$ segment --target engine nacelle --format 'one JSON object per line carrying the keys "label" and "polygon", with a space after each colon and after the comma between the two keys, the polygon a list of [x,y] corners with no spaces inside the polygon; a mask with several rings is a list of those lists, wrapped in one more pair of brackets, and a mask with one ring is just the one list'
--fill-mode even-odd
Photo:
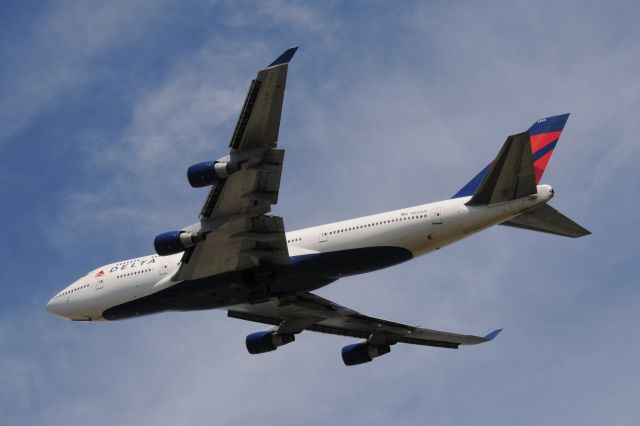
{"label": "engine nacelle", "polygon": [[200,239],[199,235],[191,232],[181,231],[171,231],[160,234],[154,238],[154,244],[155,250],[158,255],[163,256],[179,253],[186,250],[188,248],[194,246],[196,242]]}
{"label": "engine nacelle", "polygon": [[348,366],[356,365],[366,363],[371,361],[375,358],[390,352],[390,346],[385,344],[379,345],[372,345],[368,343],[359,343],[348,345],[342,348],[342,354],[343,362]]}
{"label": "engine nacelle", "polygon": [[282,334],[271,331],[263,331],[250,334],[246,338],[246,346],[249,353],[254,354],[259,354],[275,350],[278,347],[293,342],[296,337],[292,334]]}
{"label": "engine nacelle", "polygon": [[190,185],[195,188],[210,186],[226,178],[240,169],[239,165],[235,163],[216,161],[208,161],[193,165],[188,168],[187,175]]}

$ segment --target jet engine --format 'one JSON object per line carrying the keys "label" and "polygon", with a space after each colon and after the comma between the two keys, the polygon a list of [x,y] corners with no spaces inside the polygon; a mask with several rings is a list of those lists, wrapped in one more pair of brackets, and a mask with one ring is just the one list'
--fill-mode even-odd
{"label": "jet engine", "polygon": [[158,255],[163,256],[179,253],[186,250],[186,249],[195,245],[202,238],[199,234],[185,231],[170,231],[157,235],[154,240],[154,244],[155,250]]}
{"label": "jet engine", "polygon": [[212,185],[226,178],[240,169],[239,164],[235,163],[220,161],[208,161],[189,166],[187,173],[188,181],[193,188],[198,188]]}
{"label": "jet engine", "polygon": [[356,365],[366,363],[371,361],[375,358],[390,352],[390,346],[385,344],[379,345],[373,345],[365,342],[363,343],[359,343],[348,345],[342,348],[342,354],[343,362],[348,366]]}
{"label": "jet engine", "polygon": [[250,334],[246,338],[246,346],[249,353],[254,354],[259,354],[275,350],[278,347],[293,342],[295,338],[294,334],[288,334],[284,333],[282,334],[272,331],[263,331]]}

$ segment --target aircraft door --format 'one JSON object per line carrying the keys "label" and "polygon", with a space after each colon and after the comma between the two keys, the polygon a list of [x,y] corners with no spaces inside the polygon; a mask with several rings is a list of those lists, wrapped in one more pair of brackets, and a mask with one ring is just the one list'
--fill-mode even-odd
{"label": "aircraft door", "polygon": [[440,208],[434,208],[431,212],[432,224],[442,224],[443,222],[442,217],[442,213]]}
{"label": "aircraft door", "polygon": [[319,238],[319,243],[322,243],[328,241],[329,230],[324,229],[320,231]]}
{"label": "aircraft door", "polygon": [[159,276],[166,276],[168,272],[168,266],[166,260],[162,259],[158,259],[160,263],[157,264],[158,272]]}

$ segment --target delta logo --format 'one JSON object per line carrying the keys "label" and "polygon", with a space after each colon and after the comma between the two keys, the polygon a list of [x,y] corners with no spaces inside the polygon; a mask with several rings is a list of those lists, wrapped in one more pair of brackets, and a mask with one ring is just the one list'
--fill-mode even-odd
{"label": "delta logo", "polygon": [[100,277],[104,276],[104,272],[105,271],[101,270],[97,273],[96,273],[95,277]]}

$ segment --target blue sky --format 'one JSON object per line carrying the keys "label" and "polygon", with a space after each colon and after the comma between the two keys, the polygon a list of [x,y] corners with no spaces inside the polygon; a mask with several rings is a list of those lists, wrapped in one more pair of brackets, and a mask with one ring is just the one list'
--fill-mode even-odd
{"label": "blue sky", "polygon": [[[640,413],[637,380],[640,369],[637,227],[640,90],[639,6],[633,2],[313,2],[72,1],[66,2],[16,2],[0,5],[0,170],[3,234],[0,264],[4,280],[0,311],[0,424],[8,424],[247,424],[420,424],[565,425],[636,424]],[[223,156],[249,82],[256,72],[292,44],[301,46],[290,68],[279,142],[287,153],[278,212],[288,230],[448,198],[494,156],[507,135],[525,130],[537,118],[568,112],[572,114],[543,180],[557,189],[551,204],[591,230],[593,235],[576,241],[509,229],[493,229],[431,255],[382,271],[339,281],[318,293],[368,314],[429,327],[478,334],[504,326],[503,335],[490,344],[453,351],[397,345],[390,355],[354,369],[342,366],[339,352],[351,339],[303,333],[295,343],[263,356],[247,355],[243,337],[262,326],[226,318],[223,311],[166,314],[107,324],[71,323],[49,315],[43,306],[54,293],[98,265],[150,253],[155,234],[194,222],[206,192],[189,188],[184,173],[189,164]]]}

